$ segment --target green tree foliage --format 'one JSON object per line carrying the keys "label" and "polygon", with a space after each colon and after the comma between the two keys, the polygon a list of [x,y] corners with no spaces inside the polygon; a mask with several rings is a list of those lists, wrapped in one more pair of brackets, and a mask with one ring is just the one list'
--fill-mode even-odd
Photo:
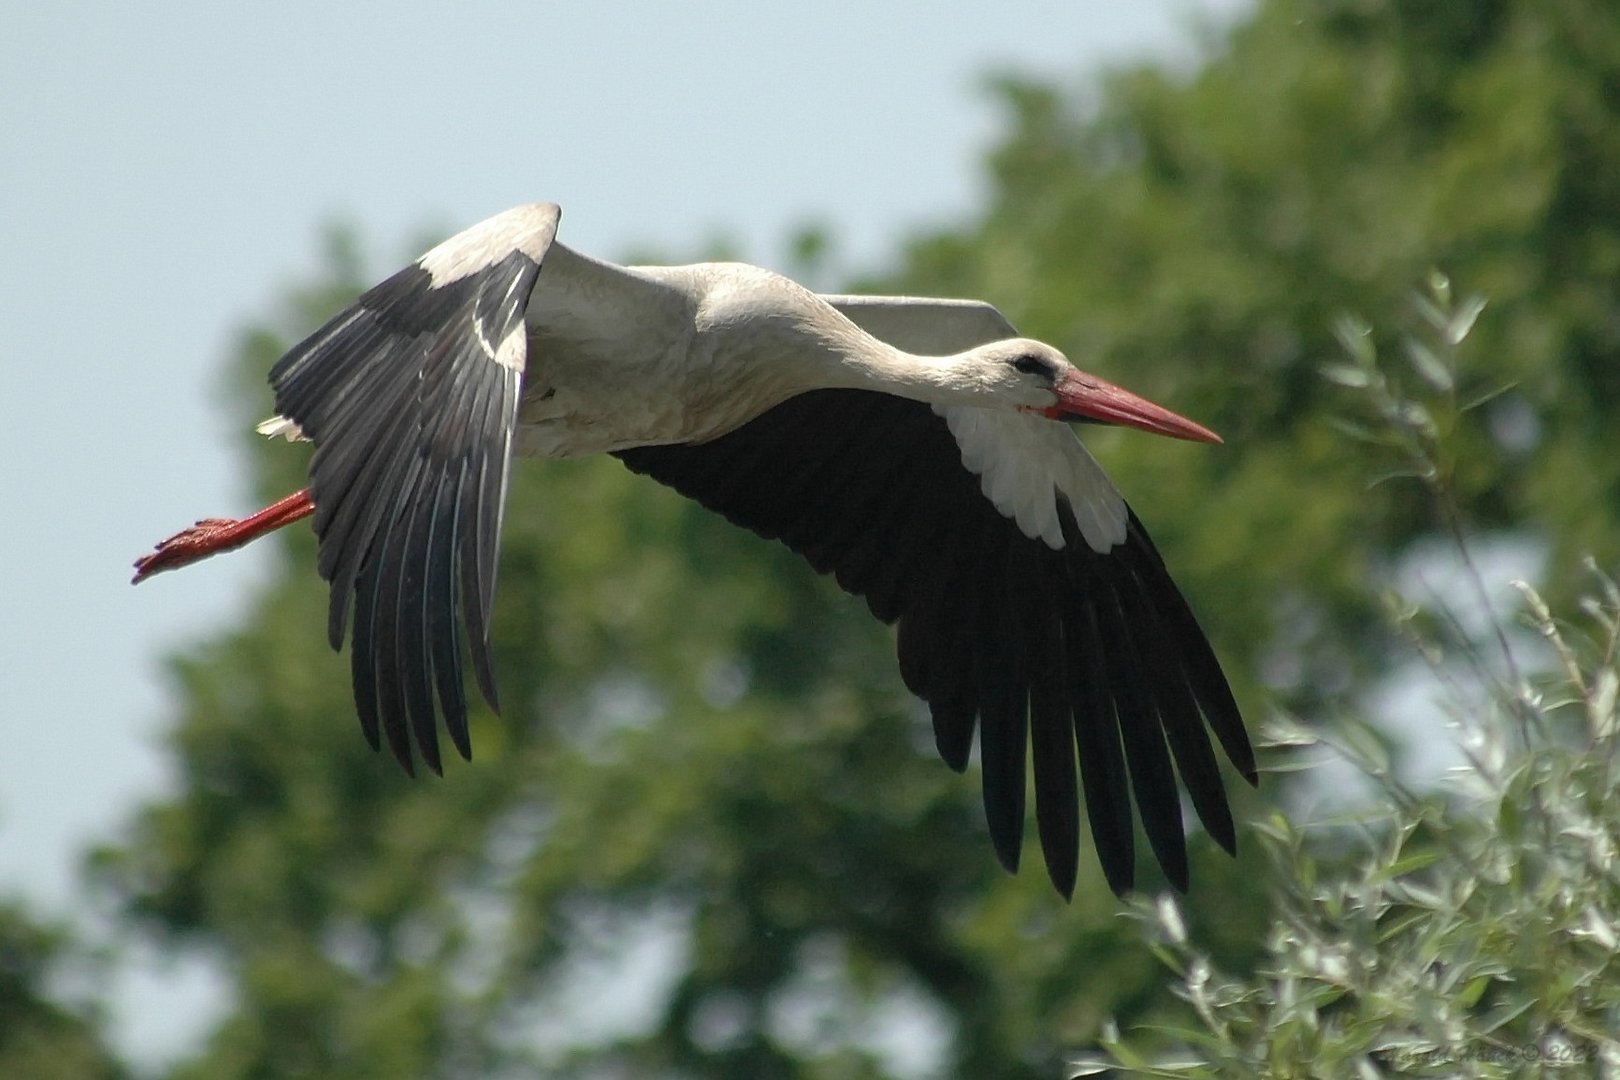
{"label": "green tree foliage", "polygon": [[[1525,594],[1533,625],[1560,653],[1557,675],[1534,684],[1500,686],[1483,709],[1475,692],[1495,681],[1483,667],[1448,704],[1467,731],[1472,752],[1446,796],[1402,784],[1389,767],[1389,747],[1374,728],[1361,728],[1337,747],[1374,786],[1358,860],[1349,868],[1319,858],[1320,841],[1278,815],[1258,827],[1279,885],[1274,922],[1265,935],[1266,961],[1237,976],[1211,963],[1185,931],[1174,900],[1136,906],[1139,922],[1175,976],[1177,993],[1194,1006],[1197,1022],[1151,1033],[1108,1031],[1102,1053],[1076,1062],[1085,1076],[1110,1068],[1163,1077],[1300,1076],[1512,1077],[1549,1074],[1609,1077],[1620,1064],[1620,877],[1616,874],[1615,707],[1620,590],[1601,577],[1579,621],[1557,621],[1533,590]],[[1301,746],[1319,741],[1302,729],[1291,736]]]}
{"label": "green tree foliage", "polygon": [[[1387,735],[1359,720],[1328,737],[1288,721],[1273,727],[1293,747],[1325,749],[1364,779],[1368,794],[1332,838],[1355,849],[1355,859],[1324,858],[1324,839],[1276,814],[1256,825],[1256,837],[1274,864],[1275,915],[1265,937],[1265,961],[1237,977],[1213,965],[1187,933],[1173,899],[1135,906],[1139,922],[1177,979],[1176,992],[1194,1007],[1196,1023],[1155,1032],[1147,1047],[1133,1033],[1107,1032],[1101,1053],[1076,1061],[1078,1076],[1113,1068],[1167,1077],[1360,1075],[1507,1077],[1568,1070],[1573,1075],[1612,1075],[1620,1063],[1620,867],[1617,863],[1617,692],[1620,688],[1620,586],[1598,570],[1575,618],[1558,618],[1533,588],[1521,584],[1522,616],[1476,627],[1466,649],[1431,637],[1416,618],[1402,618],[1410,642],[1433,668],[1435,689],[1455,723],[1462,759],[1443,785],[1413,786],[1398,775]],[[1447,398],[1452,369],[1441,358],[1463,338],[1475,304],[1452,309],[1442,282],[1426,301],[1434,340],[1409,339],[1407,352],[1428,375],[1425,393],[1399,394],[1363,334],[1347,339],[1352,361],[1335,374],[1366,399],[1375,432],[1402,448],[1446,519],[1456,512],[1443,457],[1451,448],[1432,418]],[[1489,591],[1460,532],[1453,541],[1465,588],[1431,604],[1461,627],[1466,600]],[[1530,673],[1523,662],[1544,645],[1543,671]]]}
{"label": "green tree foliage", "polygon": [[[308,530],[289,530],[276,572],[233,626],[175,658],[177,797],[144,808],[121,844],[98,855],[100,880],[142,932],[221,957],[233,982],[234,1009],[175,1077],[680,1076],[739,1077],[1052,1076],[1113,1017],[1125,1028],[1187,1014],[1087,862],[1073,905],[1062,905],[1037,872],[1006,878],[993,866],[975,785],[935,762],[925,721],[898,684],[888,632],[795,559],[605,461],[520,466],[512,489],[494,630],[505,715],[474,717],[475,762],[414,783],[365,748],[352,718],[347,663],[324,646],[324,595]],[[1615,269],[1620,256],[1620,26],[1597,0],[1545,4],[1287,3],[1266,2],[1191,75],[1133,68],[1076,97],[1020,81],[1002,83],[1011,128],[992,156],[988,210],[976,224],[914,240],[888,289],[984,296],[1080,362],[1212,424],[1229,439],[1220,451],[1103,432],[1094,441],[1192,595],[1256,720],[1268,711],[1262,683],[1302,710],[1339,695],[1391,655],[1369,584],[1436,521],[1418,484],[1368,488],[1367,450],[1329,423],[1344,393],[1318,377],[1342,311],[1411,311],[1408,289],[1435,264],[1491,301],[1458,400],[1511,386],[1482,408],[1455,413],[1450,482],[1471,529],[1534,529],[1567,554],[1616,555],[1620,468],[1606,424],[1620,394]],[[1198,840],[1187,934],[1218,966],[1244,970],[1268,924],[1253,843],[1236,864]],[[328,277],[243,341],[233,402],[245,430],[270,408],[262,377],[279,351],[374,276],[340,243]],[[302,484],[306,450],[255,443],[255,490],[267,500]]]}
{"label": "green tree foliage", "polygon": [[62,983],[76,965],[89,974],[90,959],[76,955],[68,930],[42,924],[16,903],[0,902],[0,1076],[50,1080],[116,1080],[126,1075],[103,1044],[96,1027],[97,1015],[60,1004]]}

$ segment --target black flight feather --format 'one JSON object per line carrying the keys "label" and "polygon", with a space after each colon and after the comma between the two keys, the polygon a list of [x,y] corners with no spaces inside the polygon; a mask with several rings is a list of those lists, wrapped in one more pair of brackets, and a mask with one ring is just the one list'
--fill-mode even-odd
{"label": "black flight feather", "polygon": [[416,753],[435,773],[442,769],[437,734],[440,715],[458,753],[471,756],[462,668],[463,639],[480,689],[493,708],[498,703],[488,641],[501,525],[526,355],[524,312],[541,268],[531,251],[543,252],[555,230],[555,220],[525,219],[505,250],[483,237],[487,250],[468,249],[450,260],[442,247],[376,286],[285,355],[269,374],[278,410],[315,443],[310,485],[320,573],[332,586],[327,632],[335,649],[349,636],[356,704],[363,732],[374,749],[385,741],[403,768],[412,773]]}

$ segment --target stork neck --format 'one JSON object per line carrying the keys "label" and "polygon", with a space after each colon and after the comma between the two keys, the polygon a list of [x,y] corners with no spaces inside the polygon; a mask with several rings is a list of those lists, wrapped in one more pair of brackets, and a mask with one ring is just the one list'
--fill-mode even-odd
{"label": "stork neck", "polygon": [[931,404],[982,404],[983,387],[974,376],[974,351],[945,355],[927,355],[908,352],[883,342],[851,324],[848,329],[856,336],[855,340],[830,342],[829,354],[838,368],[839,385],[851,388],[875,390]]}

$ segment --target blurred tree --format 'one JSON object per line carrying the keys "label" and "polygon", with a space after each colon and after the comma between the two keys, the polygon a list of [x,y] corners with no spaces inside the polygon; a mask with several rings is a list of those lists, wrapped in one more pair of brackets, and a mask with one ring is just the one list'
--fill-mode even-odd
{"label": "blurred tree", "polygon": [[[234,628],[176,658],[178,796],[143,810],[123,844],[97,856],[101,880],[143,931],[222,956],[234,981],[235,1009],[175,1077],[622,1076],[1050,1076],[1113,1015],[1128,1025],[1179,1009],[1088,862],[1068,908],[1036,873],[1002,877],[985,842],[975,783],[935,763],[925,721],[899,686],[887,631],[794,558],[604,461],[520,466],[513,486],[494,631],[506,715],[474,718],[475,764],[411,783],[365,749],[352,717],[347,664],[324,646],[324,596],[307,531],[285,535],[283,566]],[[1618,402],[1620,234],[1620,27],[1597,0],[1449,7],[1376,1],[1273,2],[1233,31],[1194,75],[1130,68],[1079,98],[1015,79],[1000,83],[1011,129],[992,157],[990,204],[981,222],[911,242],[902,272],[869,286],[994,299],[1026,332],[1055,341],[1077,361],[1211,423],[1229,439],[1221,452],[1099,433],[1092,441],[1148,523],[1226,657],[1253,719],[1264,714],[1261,683],[1300,708],[1331,699],[1385,660],[1383,627],[1368,586],[1434,524],[1424,499],[1397,483],[1366,491],[1367,454],[1324,421],[1338,401],[1318,375],[1341,311],[1399,311],[1432,264],[1490,299],[1457,400],[1512,384],[1486,408],[1439,418],[1458,429],[1455,485],[1472,528],[1532,530],[1556,549],[1616,555],[1620,470],[1606,422]],[[1260,865],[1196,846],[1190,934],[1228,970],[1242,969],[1265,922]],[[358,290],[367,277],[351,243],[335,243],[330,275],[243,343],[232,401],[246,427],[270,408],[262,376],[283,347]],[[257,493],[276,497],[303,483],[304,455],[283,445],[254,447]],[[1468,443],[1508,447],[1516,466],[1487,472]]]}
{"label": "blurred tree", "polygon": [[97,1033],[98,1014],[61,1005],[64,971],[76,963],[70,936],[65,929],[43,925],[16,903],[0,902],[0,1076],[48,1080],[116,1080],[126,1075]]}

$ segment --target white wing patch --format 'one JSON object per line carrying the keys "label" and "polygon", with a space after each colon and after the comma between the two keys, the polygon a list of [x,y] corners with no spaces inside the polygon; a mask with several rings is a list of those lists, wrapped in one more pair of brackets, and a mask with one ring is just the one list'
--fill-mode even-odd
{"label": "white wing patch", "polygon": [[433,287],[438,288],[488,268],[516,250],[521,251],[534,262],[541,263],[556,231],[561,210],[554,204],[534,204],[514,208],[478,223],[440,243],[417,260],[417,265],[429,274]]}
{"label": "white wing patch", "polygon": [[490,358],[509,370],[522,374],[525,369],[527,338],[525,326],[521,321],[494,350],[485,335],[483,323],[479,321],[476,326],[479,341],[481,346]]}
{"label": "white wing patch", "polygon": [[1065,546],[1057,509],[1057,493],[1062,492],[1069,500],[1082,535],[1093,550],[1105,554],[1127,538],[1127,509],[1124,499],[1069,426],[1032,415],[968,406],[934,406],[934,411],[943,417],[960,447],[964,466],[980,477],[983,494],[1028,537],[1041,540],[1057,551]]}
{"label": "white wing patch", "polygon": [[304,441],[305,437],[297,423],[288,417],[277,415],[263,421],[256,426],[257,433],[267,437],[282,437],[290,441]]}

